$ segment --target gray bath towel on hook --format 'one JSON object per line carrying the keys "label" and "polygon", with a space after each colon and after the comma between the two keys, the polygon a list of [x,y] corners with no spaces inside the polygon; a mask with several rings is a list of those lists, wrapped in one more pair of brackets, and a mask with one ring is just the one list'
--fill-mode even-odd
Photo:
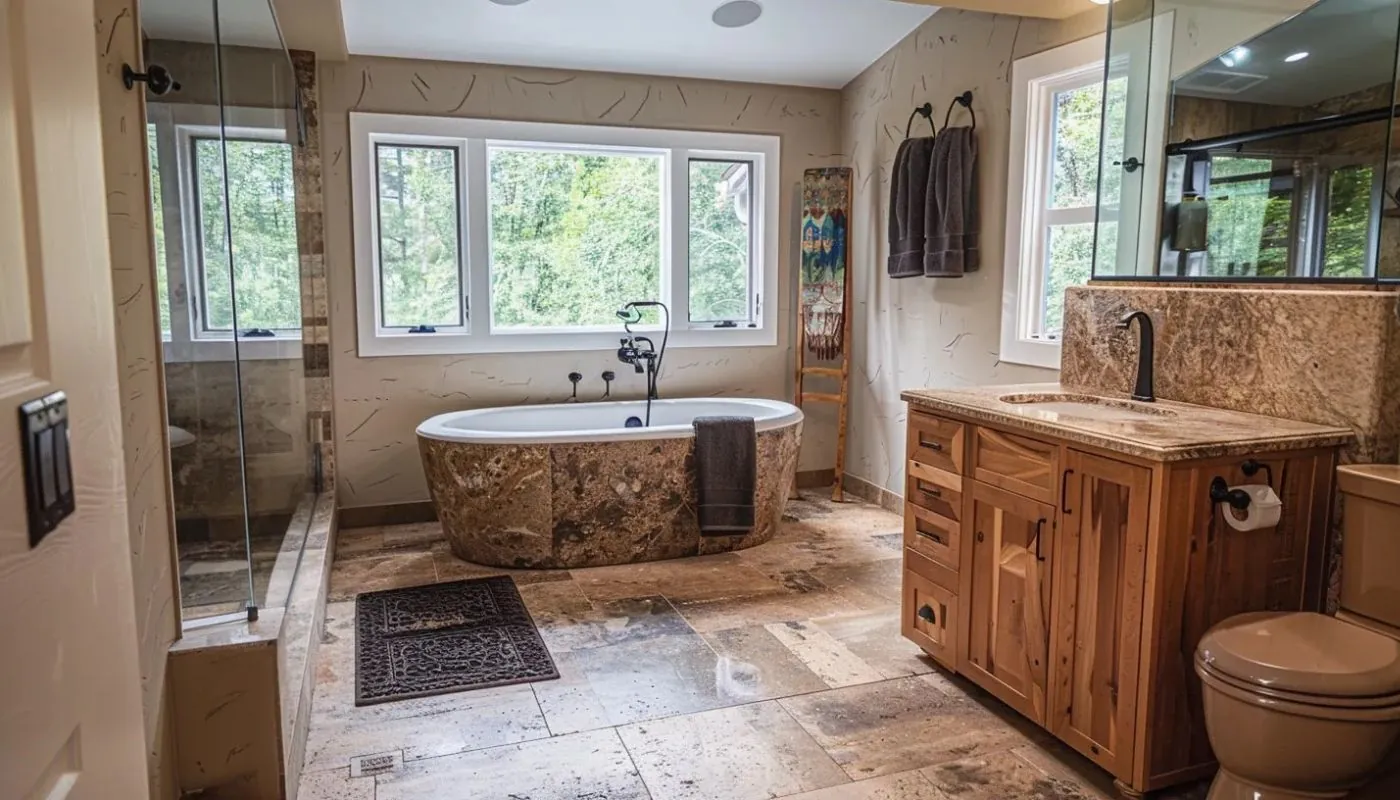
{"label": "gray bath towel on hook", "polygon": [[978,228],[977,162],[978,154],[974,127],[946,128],[938,134],[930,161],[930,169],[926,194],[930,212],[925,218],[923,266],[922,274],[927,277],[961,277],[964,273],[977,270],[980,265],[980,244]]}
{"label": "gray bath towel on hook", "polygon": [[749,532],[754,527],[757,460],[756,427],[752,417],[701,416],[694,419],[697,513],[701,535],[735,535]]}
{"label": "gray bath towel on hook", "polygon": [[916,137],[907,139],[900,144],[893,167],[889,219],[889,251],[887,271],[891,278],[919,277],[925,275],[924,262],[929,216],[935,212],[930,177],[930,160],[935,148],[935,137]]}

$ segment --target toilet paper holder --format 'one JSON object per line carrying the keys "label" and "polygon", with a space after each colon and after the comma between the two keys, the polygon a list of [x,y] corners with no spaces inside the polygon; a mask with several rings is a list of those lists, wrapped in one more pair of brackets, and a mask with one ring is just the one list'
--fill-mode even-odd
{"label": "toilet paper holder", "polygon": [[1242,490],[1238,489],[1231,490],[1223,477],[1215,476],[1209,486],[1209,497],[1214,504],[1227,503],[1233,508],[1240,511],[1246,510],[1251,502],[1250,496]]}
{"label": "toilet paper holder", "polygon": [[[1230,489],[1224,477],[1216,476],[1209,485],[1209,496],[1213,503],[1227,503],[1233,508],[1240,511],[1246,510],[1252,502],[1248,493],[1239,489]],[[1273,478],[1271,466],[1253,459],[1248,459],[1240,465],[1241,472],[1247,477],[1252,477],[1262,470],[1265,472],[1267,485],[1273,489]]]}

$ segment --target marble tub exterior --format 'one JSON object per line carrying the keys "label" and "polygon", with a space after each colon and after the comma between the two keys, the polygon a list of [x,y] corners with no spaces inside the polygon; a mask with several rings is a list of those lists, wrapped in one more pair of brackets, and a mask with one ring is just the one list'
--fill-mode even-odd
{"label": "marble tub exterior", "polygon": [[778,528],[796,467],[802,427],[800,423],[758,434],[758,468],[755,528],[745,536],[700,536],[695,510],[694,437],[610,442],[530,445],[483,445],[419,438],[429,490],[453,554],[468,561],[498,567],[555,569],[632,563],[738,550],[771,541]]}

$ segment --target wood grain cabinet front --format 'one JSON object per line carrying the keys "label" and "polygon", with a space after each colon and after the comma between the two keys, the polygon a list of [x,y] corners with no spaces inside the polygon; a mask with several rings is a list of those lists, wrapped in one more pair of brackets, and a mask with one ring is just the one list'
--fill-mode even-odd
{"label": "wood grain cabinet front", "polygon": [[1054,507],[978,482],[973,482],[970,495],[972,539],[967,548],[962,571],[964,599],[968,621],[965,653],[959,657],[958,670],[1021,713],[1039,723],[1045,723],[1051,601],[1050,556],[1054,547]]}
{"label": "wood grain cabinet front", "polygon": [[[968,418],[910,410],[907,446],[902,632],[940,663],[976,683],[1114,775],[1123,794],[1132,796],[1212,775],[1216,767],[1203,726],[1200,687],[1191,665],[1194,647],[1207,629],[1232,615],[1249,611],[1318,609],[1325,584],[1324,556],[1337,447],[1156,462],[1058,439],[1038,429],[1033,435]],[[1269,482],[1284,500],[1284,517],[1273,529],[1239,533],[1227,527],[1206,489],[1216,476],[1233,485]]]}

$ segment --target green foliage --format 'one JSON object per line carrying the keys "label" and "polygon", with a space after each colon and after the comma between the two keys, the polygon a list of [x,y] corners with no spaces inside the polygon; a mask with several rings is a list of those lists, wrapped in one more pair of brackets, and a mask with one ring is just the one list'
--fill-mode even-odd
{"label": "green foliage", "polygon": [[662,160],[655,156],[599,155],[492,147],[489,153],[490,235],[493,326],[500,327],[616,327],[616,310],[626,301],[659,299],[661,286]]}
{"label": "green foliage", "polygon": [[[206,329],[232,331],[236,321],[238,328],[301,329],[300,278],[291,147],[286,143],[262,140],[196,139],[194,147],[200,210]],[[228,180],[225,190],[224,169],[226,159]]]}
{"label": "green foliage", "polygon": [[457,151],[450,148],[417,146],[379,145],[377,150],[378,176],[379,236],[383,324],[387,327],[407,327],[419,325],[454,326],[463,324],[463,294],[459,270],[460,244]]}
{"label": "green foliage", "polygon": [[153,233],[156,274],[156,287],[160,325],[160,329],[164,337],[169,337],[171,333],[171,317],[165,244],[164,221],[161,202],[162,194],[161,174],[157,146],[156,126],[148,123],[147,128],[148,152],[150,171],[150,189],[153,207]]}
{"label": "green foliage", "polygon": [[1356,278],[1363,277],[1367,274],[1366,250],[1371,231],[1370,221],[1374,167],[1358,165],[1340,168],[1331,173],[1329,184],[1329,201],[1326,237],[1324,245],[1322,272],[1324,276]]}
{"label": "green foliage", "polygon": [[689,166],[689,318],[693,321],[741,321],[749,319],[750,235],[748,217],[741,217],[728,187],[733,184],[746,186],[748,193],[744,205],[752,201],[752,171],[748,164],[740,162],[692,161]]}

